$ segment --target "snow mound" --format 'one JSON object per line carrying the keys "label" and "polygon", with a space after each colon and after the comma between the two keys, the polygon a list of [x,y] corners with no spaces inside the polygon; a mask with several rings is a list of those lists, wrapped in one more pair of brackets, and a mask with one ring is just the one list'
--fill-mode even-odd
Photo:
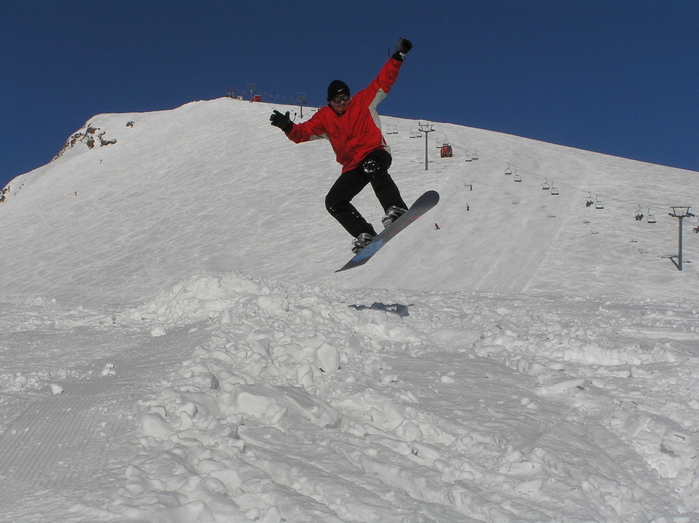
{"label": "snow mound", "polygon": [[177,284],[169,291],[161,293],[155,300],[143,307],[135,309],[131,314],[131,319],[155,319],[165,322],[189,322],[207,318],[225,323],[235,322],[235,316],[231,317],[230,311],[247,305],[247,301],[254,300],[261,311],[272,313],[281,313],[286,305],[282,295],[273,295],[273,291],[261,280],[257,281],[235,272],[223,275],[203,274],[190,277],[186,281]]}
{"label": "snow mound", "polygon": [[[629,337],[627,325],[658,314],[658,305],[630,300],[564,303],[555,299],[396,292],[384,297],[409,311],[400,315],[391,307],[370,307],[382,297],[378,292],[344,292],[322,287],[307,287],[232,273],[193,275],[142,307],[124,313],[131,321],[168,326],[166,337],[208,334],[208,341],[198,344],[164,387],[142,403],[141,438],[144,454],[128,468],[126,483],[110,508],[135,518],[199,518],[216,522],[237,517],[267,520],[344,521],[349,520],[411,522],[418,512],[428,521],[537,521],[554,518],[573,521],[583,512],[593,520],[650,522],[654,515],[685,514],[699,508],[697,485],[699,443],[690,427],[699,422],[699,415],[687,416],[672,384],[676,378],[660,369],[685,365],[687,381],[693,373],[681,345]],[[684,344],[697,319],[673,308],[672,320],[685,331]],[[638,386],[646,387],[642,395],[633,393]]]}
{"label": "snow mound", "polygon": [[[677,220],[666,215],[670,206],[699,200],[695,173],[642,163],[452,124],[434,124],[438,135],[448,135],[455,155],[444,159],[431,151],[428,172],[424,169],[425,143],[415,138],[416,122],[388,117],[382,121],[394,131],[385,135],[394,157],[391,172],[408,204],[430,189],[440,192],[440,203],[363,268],[334,274],[348,260],[350,237],[327,213],[321,200],[340,171],[326,140],[294,145],[269,124],[269,114],[280,105],[242,103],[228,98],[187,104],[169,112],[97,115],[69,140],[65,153],[52,163],[12,180],[0,208],[4,250],[0,262],[0,286],[6,299],[23,300],[45,295],[67,304],[89,306],[139,304],[195,274],[235,272],[307,285],[330,285],[341,288],[370,288],[544,294],[675,299],[678,295],[698,299],[697,272],[698,243],[686,237],[684,272],[677,271],[672,261],[677,254]],[[367,219],[379,227],[383,211],[369,188],[352,200]],[[655,223],[635,219],[639,207],[655,209]],[[541,190],[544,181],[555,181],[557,196]],[[603,208],[585,205],[592,194],[604,200]],[[520,184],[505,174],[508,164],[518,172]],[[480,159],[470,159],[475,148]]]}

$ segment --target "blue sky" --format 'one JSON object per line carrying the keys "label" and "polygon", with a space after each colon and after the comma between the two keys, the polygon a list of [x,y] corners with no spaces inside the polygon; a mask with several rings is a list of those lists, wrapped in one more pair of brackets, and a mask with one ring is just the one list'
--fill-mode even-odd
{"label": "blue sky", "polygon": [[191,101],[224,96],[230,87],[244,90],[253,82],[266,100],[289,98],[304,90],[311,105],[323,104],[328,83],[336,78],[345,80],[355,92],[373,79],[400,36],[415,44],[390,95],[379,107],[380,114],[483,128],[643,161],[699,171],[699,3],[695,0],[511,0],[427,1],[277,2],[121,0],[112,2],[1,0],[0,5],[0,188],[18,175],[49,162],[70,135],[98,113],[167,110]]}

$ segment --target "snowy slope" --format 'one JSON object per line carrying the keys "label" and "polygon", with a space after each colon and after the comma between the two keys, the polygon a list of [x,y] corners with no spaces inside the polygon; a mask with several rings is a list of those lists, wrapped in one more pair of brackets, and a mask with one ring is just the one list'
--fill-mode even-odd
{"label": "snowy slope", "polygon": [[[475,129],[437,123],[429,140],[431,163],[424,169],[424,138],[413,138],[418,122],[382,118],[396,160],[391,171],[409,202],[430,187],[441,192],[441,203],[362,268],[334,274],[349,257],[349,237],[325,212],[322,198],[339,171],[327,142],[293,145],[266,120],[274,106],[225,99],[188,104],[173,111],[95,116],[56,161],[14,180],[0,209],[3,236],[0,282],[0,521],[280,522],[699,522],[699,331],[695,221],[685,222],[685,271],[677,271],[669,257],[677,253],[677,220],[666,216],[670,206],[696,203],[695,173],[630,161]],[[376,224],[382,214],[368,191],[356,202]],[[450,142],[456,156],[438,159],[437,140]],[[657,224],[633,219],[638,208],[655,213]],[[603,210],[584,206],[590,194],[605,203]],[[557,196],[541,188],[545,181],[559,189]]]}
{"label": "snowy slope", "polygon": [[[322,199],[340,170],[326,141],[295,146],[267,121],[273,106],[224,99],[189,104],[173,111],[139,114],[105,115],[92,118],[91,125],[115,144],[90,149],[80,141],[55,162],[11,182],[9,198],[1,207],[4,255],[0,263],[0,282],[6,296],[48,295],[65,302],[90,304],[139,301],[199,270],[239,270],[301,283],[329,283],[341,286],[496,292],[560,292],[587,295],[670,297],[684,295],[697,296],[697,269],[689,263],[681,274],[665,256],[677,254],[677,220],[667,216],[670,205],[690,205],[699,195],[694,173],[630,161],[499,134],[449,125],[436,125],[430,144],[431,166],[424,171],[424,140],[410,137],[418,122],[384,118],[385,125],[399,132],[386,135],[396,157],[392,171],[408,202],[431,187],[443,194],[440,206],[408,235],[401,236],[367,268],[336,276],[332,272],[346,261],[350,238],[326,213]],[[382,214],[369,190],[358,198],[358,206],[377,224]],[[447,138],[457,156],[439,159],[434,140]],[[637,222],[633,217],[639,207],[658,216],[658,223]],[[584,206],[589,193],[604,200],[604,210]],[[686,259],[696,258],[697,242],[690,236],[685,247]],[[553,197],[541,188],[547,178],[561,193]],[[508,164],[523,178],[520,184],[504,174]],[[478,161],[463,161],[474,148],[478,153]]]}

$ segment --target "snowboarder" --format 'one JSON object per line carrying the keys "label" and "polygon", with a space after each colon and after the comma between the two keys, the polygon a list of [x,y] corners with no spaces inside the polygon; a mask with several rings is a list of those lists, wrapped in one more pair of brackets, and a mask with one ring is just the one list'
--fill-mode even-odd
{"label": "snowboarder", "polygon": [[342,166],[342,173],[331,188],[325,199],[326,209],[354,238],[352,251],[357,253],[376,236],[376,231],[349,202],[370,183],[386,214],[381,221],[385,228],[406,212],[407,207],[388,171],[393,159],[383,135],[376,107],[385,97],[396,80],[401,65],[413,45],[410,41],[400,38],[395,51],[369,86],[350,97],[350,88],[340,80],[331,81],[327,91],[328,105],[323,107],[306,122],[295,124],[291,121],[288,110],[285,115],[276,110],[270,117],[271,124],[281,129],[296,144],[319,138],[329,139],[337,160]]}

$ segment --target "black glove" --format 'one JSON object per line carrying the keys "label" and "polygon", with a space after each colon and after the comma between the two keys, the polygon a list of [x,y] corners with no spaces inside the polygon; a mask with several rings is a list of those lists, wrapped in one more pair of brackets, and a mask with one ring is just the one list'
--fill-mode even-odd
{"label": "black glove", "polygon": [[396,47],[396,51],[403,54],[406,54],[412,49],[413,45],[409,40],[401,38],[399,38],[398,43]]}
{"label": "black glove", "polygon": [[291,130],[293,125],[289,116],[289,110],[284,115],[275,109],[273,113],[270,117],[271,125],[275,126],[279,128],[286,133],[287,133]]}
{"label": "black glove", "polygon": [[407,39],[399,38],[396,48],[396,52],[394,53],[392,57],[400,61],[404,60],[406,54],[411,50],[413,46],[411,42]]}

